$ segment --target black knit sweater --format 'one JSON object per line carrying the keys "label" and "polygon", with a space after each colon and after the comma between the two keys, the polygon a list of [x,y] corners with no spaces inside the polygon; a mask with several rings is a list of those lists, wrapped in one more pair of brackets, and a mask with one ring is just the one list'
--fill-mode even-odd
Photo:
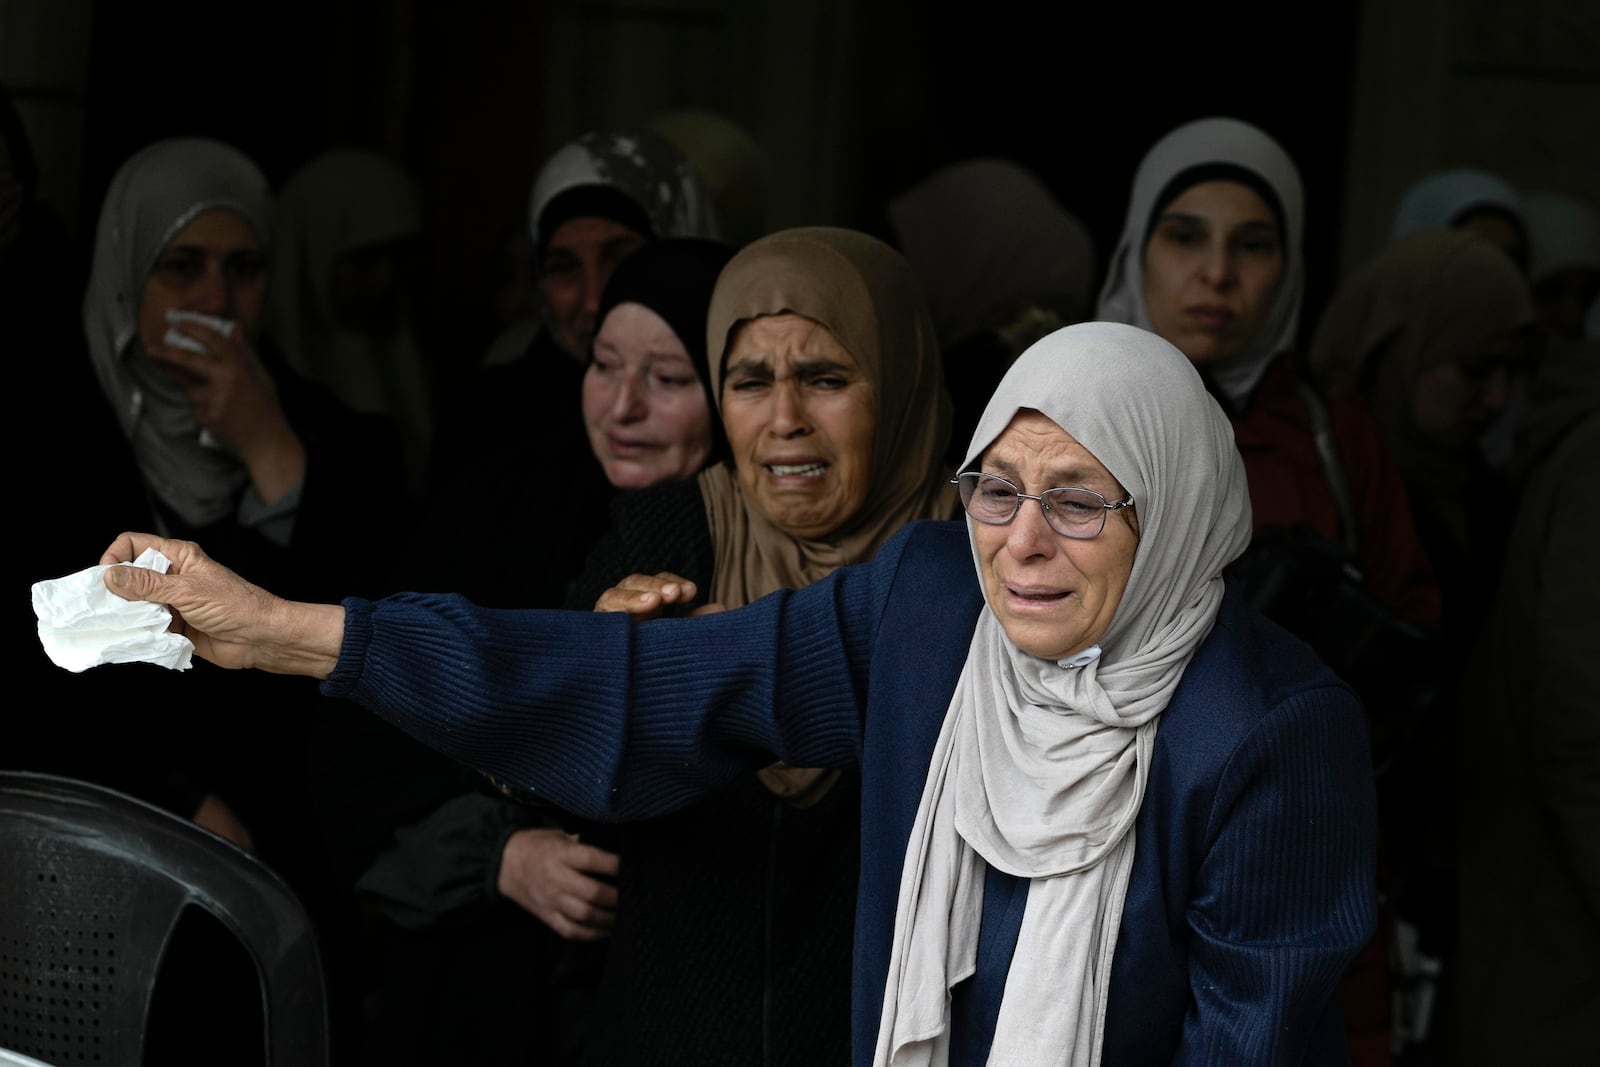
{"label": "black knit sweater", "polygon": [[[773,796],[752,774],[681,814],[611,829],[610,843],[621,853],[618,924],[609,946],[587,1061],[592,1064],[821,1065],[849,1063],[851,948],[859,857],[860,779],[851,771],[815,806],[799,810]],[[715,555],[698,483],[689,480],[620,495],[612,510],[612,526],[571,588],[566,606],[592,608],[599,595],[627,574],[669,571],[697,582],[701,594],[686,611],[708,598]]]}

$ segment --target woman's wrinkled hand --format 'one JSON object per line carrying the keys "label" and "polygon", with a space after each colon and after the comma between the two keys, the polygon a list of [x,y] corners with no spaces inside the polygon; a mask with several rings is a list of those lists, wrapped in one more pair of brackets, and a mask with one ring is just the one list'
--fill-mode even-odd
{"label": "woman's wrinkled hand", "polygon": [[590,941],[608,937],[614,927],[618,892],[610,880],[618,873],[618,855],[580,841],[577,836],[551,827],[520,830],[506,839],[496,883],[499,892],[541,920],[562,938],[569,940]]}
{"label": "woman's wrinkled hand", "polygon": [[277,385],[240,328],[224,333],[203,323],[185,321],[172,324],[172,328],[203,348],[203,352],[165,343],[150,345],[148,355],[165,365],[184,386],[195,422],[247,466],[260,496],[270,504],[304,477],[304,448],[281,405]]}
{"label": "woman's wrinkled hand", "polygon": [[251,443],[286,422],[279,403],[277,387],[255,351],[237,326],[226,334],[202,322],[181,321],[170,327],[204,349],[197,352],[177,345],[157,344],[150,346],[148,355],[166,365],[183,384],[196,422],[238,455],[249,452]]}
{"label": "woman's wrinkled hand", "polygon": [[[597,599],[594,610],[601,612],[613,611],[626,613],[636,622],[660,617],[670,607],[692,602],[698,591],[695,582],[665,571],[654,575],[634,574],[628,576],[606,591]],[[721,604],[706,604],[692,611],[690,615],[701,615],[725,610]]]}
{"label": "woman's wrinkled hand", "polygon": [[[130,531],[119,536],[102,555],[99,564],[109,566],[103,578],[108,589],[124,599],[165,604],[174,614],[169,629],[190,639],[199,657],[225,668],[256,668],[278,673],[327,678],[336,662],[343,637],[344,607],[286,601],[249,582],[209,557],[197,543]],[[166,574],[149,568],[111,565],[130,562],[152,547],[170,561]]]}

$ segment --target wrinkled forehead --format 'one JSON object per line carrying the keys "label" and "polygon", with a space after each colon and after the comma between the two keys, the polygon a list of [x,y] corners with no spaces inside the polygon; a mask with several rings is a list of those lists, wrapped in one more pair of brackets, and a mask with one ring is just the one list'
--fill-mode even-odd
{"label": "wrinkled forehead", "polygon": [[810,235],[778,235],[748,247],[733,258],[717,280],[708,317],[708,344],[712,354],[711,370],[718,389],[726,369],[726,357],[733,342],[753,321],[784,315],[797,316],[820,326],[848,351],[876,387],[880,379],[878,299],[867,275],[836,244]]}

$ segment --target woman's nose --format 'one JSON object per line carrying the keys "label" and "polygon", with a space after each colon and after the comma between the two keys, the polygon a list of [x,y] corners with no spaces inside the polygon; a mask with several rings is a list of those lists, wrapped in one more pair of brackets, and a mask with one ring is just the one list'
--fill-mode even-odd
{"label": "woman's nose", "polygon": [[1202,263],[1202,275],[1208,284],[1219,287],[1224,286],[1234,276],[1234,257],[1224,242],[1216,242],[1206,249]]}
{"label": "woman's nose", "polygon": [[648,409],[645,400],[646,392],[644,383],[636,375],[626,374],[619,379],[612,406],[612,417],[618,421],[634,421],[643,418]]}
{"label": "woman's nose", "polygon": [[232,318],[235,304],[233,290],[233,285],[219,265],[209,265],[197,284],[196,301],[191,304],[191,309],[226,318]]}
{"label": "woman's nose", "polygon": [[787,378],[775,383],[772,394],[772,430],[778,437],[794,437],[802,434],[810,427],[799,383]]}
{"label": "woman's nose", "polygon": [[1049,525],[1044,512],[1042,502],[1034,499],[1021,499],[1021,506],[1009,525],[1007,544],[1013,554],[1022,557],[1040,554],[1055,544],[1056,533]]}

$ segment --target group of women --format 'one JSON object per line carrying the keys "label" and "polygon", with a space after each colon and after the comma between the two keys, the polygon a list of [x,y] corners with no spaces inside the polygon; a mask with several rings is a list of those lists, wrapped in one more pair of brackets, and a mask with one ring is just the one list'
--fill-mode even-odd
{"label": "group of women", "polygon": [[[802,226],[727,245],[685,161],[650,133],[598,130],[563,148],[535,182],[530,216],[545,323],[517,357],[489,364],[433,426],[429,508],[392,558],[407,483],[394,433],[355,415],[326,428],[292,400],[304,390],[343,409],[273,356],[259,325],[272,233],[265,181],[237,151],[211,141],[164,141],[128,162],[108,194],[84,318],[92,360],[148,502],[93,521],[125,530],[102,561],[127,562],[154,545],[173,562],[167,575],[113,568],[118,593],[167,603],[204,660],[323,680],[301,752],[331,805],[304,823],[337,857],[320,881],[358,1062],[815,1063],[1389,1063],[1394,1043],[1390,834],[1438,835],[1453,800],[1382,780],[1449,746],[1450,695],[1413,708],[1383,700],[1434,661],[1386,662],[1375,684],[1336,649],[1288,637],[1258,554],[1289,535],[1327,547],[1380,611],[1465,653],[1475,639],[1470,587],[1510,538],[1516,498],[1486,517],[1473,445],[1497,409],[1497,382],[1535,355],[1525,277],[1483,237],[1431,229],[1397,242],[1336,295],[1309,344],[1302,343],[1305,207],[1294,161],[1261,129],[1215,117],[1172,130],[1142,160],[1092,314],[1082,229],[1006,167],[959,175],[1035,196],[1073,247],[1073,262],[956,323],[973,285],[934,306],[907,252],[856,229]],[[231,779],[208,753],[182,779],[207,784],[177,810],[277,859],[226,800]],[[953,407],[944,349],[1003,325],[1012,345],[985,344],[984,398]],[[1524,1024],[1466,1010],[1464,1035]],[[217,691],[265,693],[258,678],[215,674]],[[896,206],[908,236],[916,200]]]}

